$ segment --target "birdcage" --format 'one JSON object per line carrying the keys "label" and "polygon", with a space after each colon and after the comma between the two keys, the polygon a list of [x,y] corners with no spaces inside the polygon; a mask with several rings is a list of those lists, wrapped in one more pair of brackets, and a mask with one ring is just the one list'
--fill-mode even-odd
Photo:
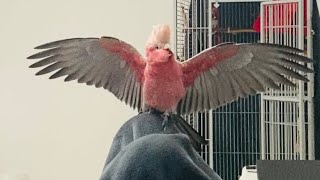
{"label": "birdcage", "polygon": [[[264,93],[239,99],[215,110],[202,113],[195,113],[186,117],[187,121],[209,141],[209,145],[203,146],[200,154],[207,163],[225,180],[232,180],[237,179],[243,166],[255,164],[257,159],[314,159],[313,102],[313,75],[308,75],[310,82],[306,83],[298,81],[292,81],[298,86],[294,88],[282,85],[280,90],[269,89]],[[234,42],[241,43],[260,42],[281,44],[304,49],[307,56],[311,57],[312,51],[312,41],[310,17],[311,1],[292,0],[278,1],[244,0],[176,0],[176,25],[174,49],[179,60],[183,61],[214,45],[224,42]]]}

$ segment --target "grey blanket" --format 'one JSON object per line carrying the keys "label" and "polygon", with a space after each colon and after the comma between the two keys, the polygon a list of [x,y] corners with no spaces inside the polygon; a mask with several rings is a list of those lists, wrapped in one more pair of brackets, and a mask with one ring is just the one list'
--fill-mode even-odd
{"label": "grey blanket", "polygon": [[168,122],[166,130],[163,132],[162,125],[163,118],[160,114],[154,113],[142,113],[132,118],[123,125],[115,136],[101,176],[100,180],[180,180],[220,180],[221,178],[207,165],[193,148],[187,135],[181,133],[174,122]]}

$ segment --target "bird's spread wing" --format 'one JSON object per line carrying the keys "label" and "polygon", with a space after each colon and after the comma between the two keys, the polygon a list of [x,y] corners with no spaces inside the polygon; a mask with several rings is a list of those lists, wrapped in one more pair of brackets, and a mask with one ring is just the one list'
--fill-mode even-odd
{"label": "bird's spread wing", "polygon": [[115,38],[109,37],[104,37],[100,38],[76,38],[57,41],[49,43],[37,47],[34,49],[42,49],[44,50],[27,58],[30,59],[42,59],[29,66],[32,68],[45,67],[36,74],[40,75],[56,71],[50,78],[51,79],[57,78],[66,75],[65,81],[77,80],[80,83],[85,83],[88,85],[95,85],[97,88],[102,87],[110,91],[119,99],[130,105],[131,107],[139,109],[142,107],[142,90],[141,86],[143,81],[143,73],[145,66],[145,59],[130,45]]}
{"label": "bird's spread wing", "polygon": [[247,95],[252,95],[264,91],[266,87],[279,89],[279,83],[294,86],[292,82],[288,80],[288,76],[299,80],[307,81],[307,78],[297,72],[297,70],[305,73],[314,71],[299,63],[309,63],[313,62],[311,59],[297,54],[303,52],[301,50],[285,46],[266,44],[244,44],[226,43],[211,48],[202,52],[181,64],[183,72],[184,84],[187,89],[186,96],[178,103],[177,112],[181,114],[187,114],[198,111],[202,111],[216,108],[227,103],[235,100],[239,97],[243,97]]}

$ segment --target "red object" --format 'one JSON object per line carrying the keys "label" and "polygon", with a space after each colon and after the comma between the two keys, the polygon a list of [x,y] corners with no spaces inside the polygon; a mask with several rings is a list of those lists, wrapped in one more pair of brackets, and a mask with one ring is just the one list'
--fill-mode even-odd
{"label": "red object", "polygon": [[[289,27],[287,26],[297,25],[297,22],[294,21],[294,17],[296,16],[298,9],[298,3],[296,2],[291,2],[293,3],[288,3],[278,4],[272,5],[273,10],[272,14],[273,18],[272,22],[272,26],[275,27],[274,31],[285,32],[283,31],[293,30],[293,27]],[[261,17],[262,16],[258,15],[253,24],[253,29],[257,32],[261,32]],[[270,12],[269,8],[271,7],[269,6],[264,6],[265,18],[264,23],[265,21],[265,27],[268,27],[270,24],[270,15],[268,15]],[[307,20],[307,2],[308,1],[304,0],[304,26],[306,26]],[[306,31],[305,29],[304,34],[306,37]]]}

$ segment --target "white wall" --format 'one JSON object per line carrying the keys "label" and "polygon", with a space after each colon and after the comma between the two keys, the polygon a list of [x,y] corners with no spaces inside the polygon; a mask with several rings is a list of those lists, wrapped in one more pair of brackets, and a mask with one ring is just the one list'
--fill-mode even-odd
{"label": "white wall", "polygon": [[102,89],[98,89],[75,83],[64,83],[62,79],[56,80],[48,80],[48,76],[34,77],[36,70],[27,68],[31,63],[26,60],[27,56],[36,52],[32,48],[37,45],[47,42],[64,38],[79,37],[99,37],[104,35],[116,37],[131,43],[142,53],[144,53],[143,46],[153,25],[159,23],[166,23],[173,24],[173,0],[99,0],[93,1],[65,0],[0,0],[0,7],[0,94],[0,174],[26,173],[30,180],[89,180],[98,179],[114,135],[123,123],[131,117],[137,114],[123,103],[119,102],[112,94]]}

